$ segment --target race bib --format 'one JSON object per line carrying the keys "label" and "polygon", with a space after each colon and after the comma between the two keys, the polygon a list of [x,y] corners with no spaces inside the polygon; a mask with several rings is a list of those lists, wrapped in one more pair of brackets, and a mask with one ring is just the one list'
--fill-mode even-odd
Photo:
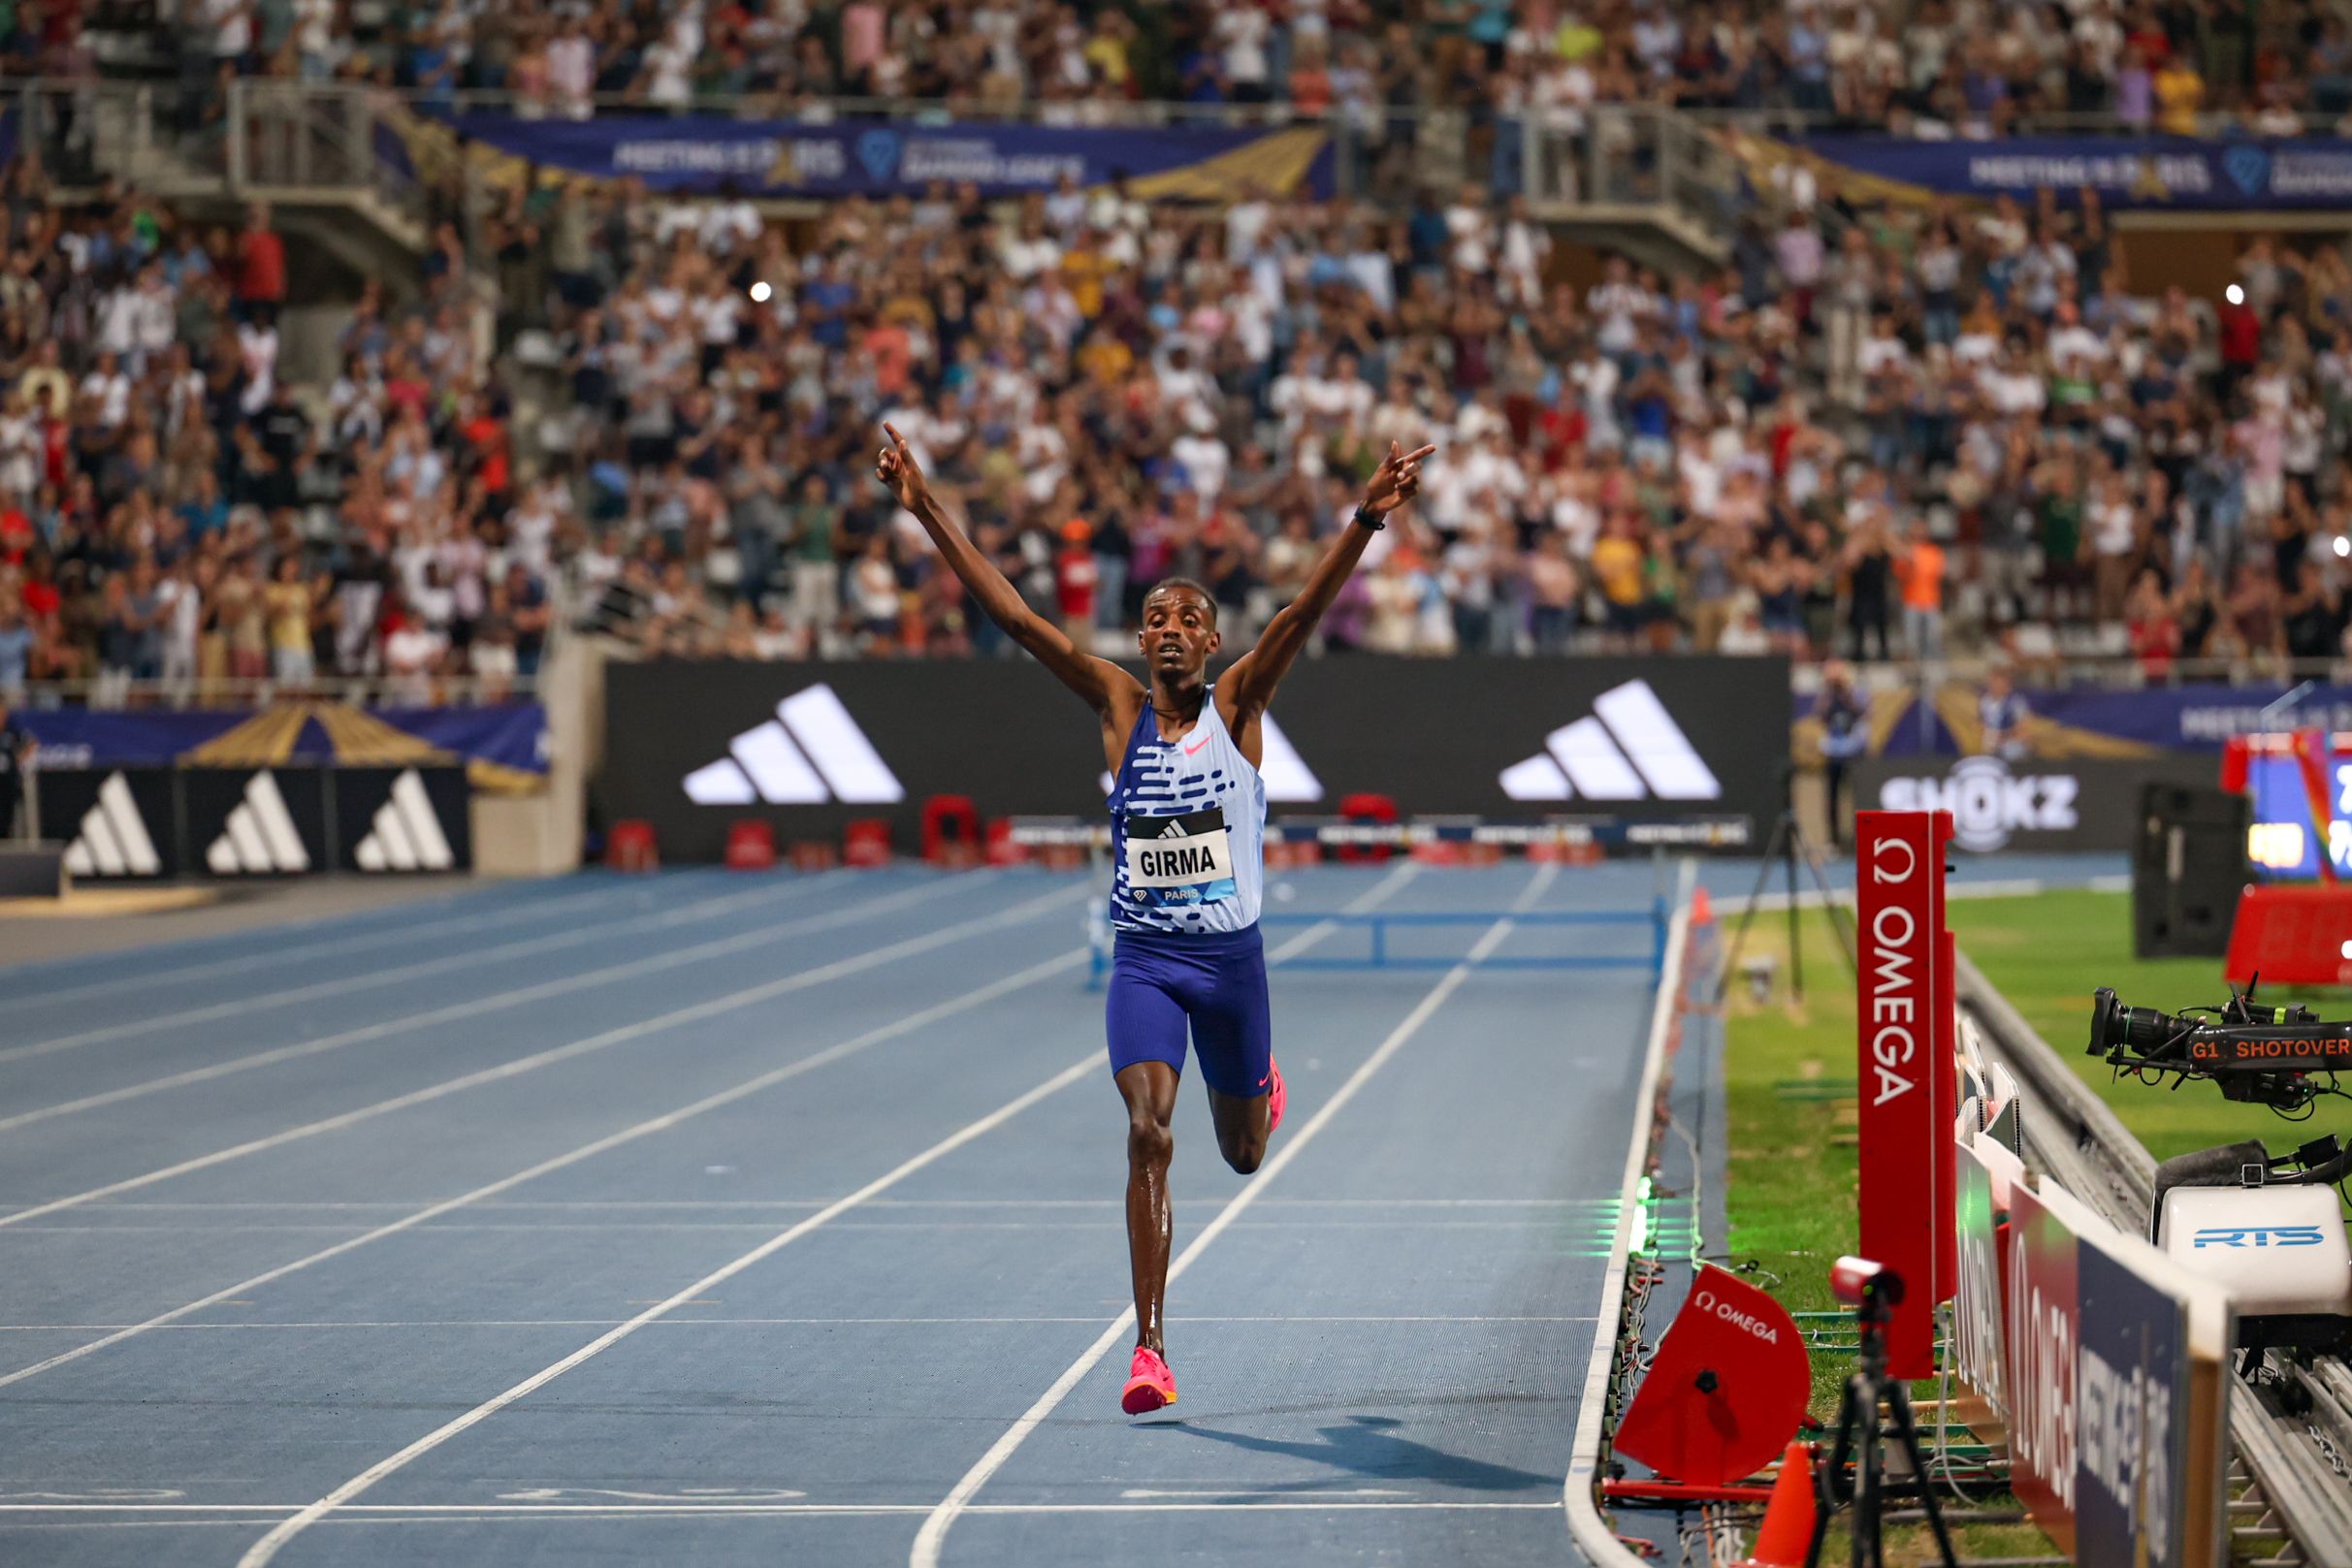
{"label": "race bib", "polygon": [[1236,896],[1237,891],[1230,842],[1221,811],[1213,810],[1165,816],[1130,816],[1126,819],[1125,863],[1127,884],[1132,893],[1161,904],[1212,902]]}

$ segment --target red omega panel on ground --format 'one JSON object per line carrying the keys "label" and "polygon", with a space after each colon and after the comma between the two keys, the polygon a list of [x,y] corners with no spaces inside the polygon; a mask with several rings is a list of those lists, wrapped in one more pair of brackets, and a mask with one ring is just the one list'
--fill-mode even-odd
{"label": "red omega panel on ground", "polygon": [[1936,1084],[1949,1071],[1947,1026],[1938,1018],[1950,985],[1942,977],[1943,848],[1949,818],[1932,813],[1866,811],[1856,814],[1858,939],[1857,1075],[1860,1254],[1899,1272],[1907,1289],[1886,1328],[1890,1373],[1910,1379],[1934,1372],[1934,1308],[1949,1293],[1939,1264],[1949,1253],[1950,1180],[1944,1151],[1951,1136],[1950,1091]]}
{"label": "red omega panel on ground", "polygon": [[1773,1297],[1723,1269],[1702,1265],[1614,1437],[1614,1448],[1664,1476],[1691,1483],[1721,1485],[1752,1475],[1784,1450],[1803,1417],[1811,1383],[1809,1357],[1792,1318]]}

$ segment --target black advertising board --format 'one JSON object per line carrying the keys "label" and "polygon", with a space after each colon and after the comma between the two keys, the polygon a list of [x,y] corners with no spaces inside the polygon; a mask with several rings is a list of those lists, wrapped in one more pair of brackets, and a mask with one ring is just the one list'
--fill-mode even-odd
{"label": "black advertising board", "polygon": [[1862,758],[1853,764],[1856,805],[1862,809],[1951,811],[1954,821],[1953,846],[1972,854],[2001,850],[2125,850],[2137,842],[2143,785],[2149,783],[2212,785],[2219,774],[2219,757],[2212,753],[2172,752],[2145,758],[2022,758],[2012,761],[1995,756]]}
{"label": "black advertising board", "polygon": [[[1407,816],[1469,815],[1520,818],[1582,812],[1635,822],[1734,815],[1765,827],[1781,806],[1791,705],[1785,660],[1702,658],[1419,659],[1346,656],[1304,660],[1286,679],[1271,719],[1263,773],[1274,814],[1329,815],[1352,792],[1384,793]],[[764,818],[785,837],[829,836],[855,817],[887,817],[901,846],[912,845],[924,799],[935,794],[968,795],[983,816],[1102,814],[1105,761],[1092,717],[1043,669],[1024,660],[832,663],[661,660],[607,666],[605,756],[594,795],[603,820],[647,819],[672,860],[718,859],[731,821]]]}
{"label": "black advertising board", "polygon": [[334,770],[332,784],[338,868],[369,874],[400,874],[460,871],[470,868],[469,785],[462,766],[398,768],[350,767]]}
{"label": "black advertising board", "polygon": [[185,803],[185,849],[190,869],[223,877],[295,876],[330,868],[326,793],[321,769],[289,767],[257,769],[210,768],[180,770]]}
{"label": "black advertising board", "polygon": [[102,770],[41,769],[36,780],[40,838],[66,846],[66,868],[75,878],[84,880],[146,880],[172,877],[182,873],[176,782],[170,768],[127,767]]}
{"label": "black advertising board", "polygon": [[285,877],[332,871],[391,874],[470,870],[469,784],[463,766],[221,768],[157,767],[41,770],[37,782],[40,835],[66,847],[67,869],[82,880]]}

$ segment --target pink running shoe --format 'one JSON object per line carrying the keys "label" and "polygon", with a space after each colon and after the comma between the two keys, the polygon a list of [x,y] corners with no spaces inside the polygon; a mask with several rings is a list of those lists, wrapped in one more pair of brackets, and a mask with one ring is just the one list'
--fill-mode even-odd
{"label": "pink running shoe", "polygon": [[1270,1136],[1280,1126],[1286,1107],[1286,1087],[1277,1064],[1270,1057],[1269,1116],[1268,1132]]}
{"label": "pink running shoe", "polygon": [[1177,1394],[1173,1374],[1161,1356],[1146,1347],[1137,1346],[1131,1365],[1131,1376],[1123,1391],[1121,1402],[1123,1411],[1132,1416],[1146,1414],[1176,1402]]}

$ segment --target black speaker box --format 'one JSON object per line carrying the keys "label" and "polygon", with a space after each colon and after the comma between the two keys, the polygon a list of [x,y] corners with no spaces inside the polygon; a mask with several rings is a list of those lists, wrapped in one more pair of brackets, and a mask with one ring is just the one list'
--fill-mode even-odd
{"label": "black speaker box", "polygon": [[2242,795],[2204,786],[2152,783],[2143,785],[2133,859],[2133,907],[2136,957],[2224,957],[2239,897],[2246,881],[2246,847],[2251,805]]}

